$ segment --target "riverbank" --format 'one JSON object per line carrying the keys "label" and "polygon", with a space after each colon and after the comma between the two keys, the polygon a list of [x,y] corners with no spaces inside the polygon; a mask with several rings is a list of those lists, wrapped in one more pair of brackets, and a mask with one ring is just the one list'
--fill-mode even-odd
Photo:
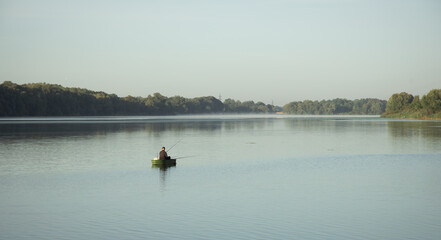
{"label": "riverbank", "polygon": [[426,112],[416,111],[403,111],[401,112],[390,113],[386,112],[381,115],[381,117],[386,118],[409,119],[428,120],[441,120],[441,112],[433,113],[431,114]]}

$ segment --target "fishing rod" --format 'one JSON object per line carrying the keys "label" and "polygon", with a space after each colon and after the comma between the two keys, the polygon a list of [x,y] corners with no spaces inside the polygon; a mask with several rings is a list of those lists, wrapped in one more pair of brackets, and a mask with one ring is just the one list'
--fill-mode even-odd
{"label": "fishing rod", "polygon": [[186,158],[195,157],[194,154],[193,156],[189,156],[179,157],[174,157],[177,159],[181,159]]}
{"label": "fishing rod", "polygon": [[179,141],[175,143],[172,147],[171,147],[165,152],[168,152],[181,141],[183,140],[181,138]]}

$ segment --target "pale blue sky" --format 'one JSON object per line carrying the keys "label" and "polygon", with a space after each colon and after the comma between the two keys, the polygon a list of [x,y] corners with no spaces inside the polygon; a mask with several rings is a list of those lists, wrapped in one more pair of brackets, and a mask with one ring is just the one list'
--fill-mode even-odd
{"label": "pale blue sky", "polygon": [[352,99],[373,97],[387,99],[394,93],[405,91],[417,95],[422,95],[434,88],[441,88],[441,1],[437,0],[253,0],[173,0],[143,1],[139,0],[111,1],[75,1],[53,0],[26,1],[21,0],[0,0],[0,82],[8,80],[18,83],[45,82],[104,91],[122,96],[145,96],[157,92],[167,96],[179,95],[186,97],[212,96],[242,100],[251,100],[282,105],[291,101],[332,99],[338,97]]}

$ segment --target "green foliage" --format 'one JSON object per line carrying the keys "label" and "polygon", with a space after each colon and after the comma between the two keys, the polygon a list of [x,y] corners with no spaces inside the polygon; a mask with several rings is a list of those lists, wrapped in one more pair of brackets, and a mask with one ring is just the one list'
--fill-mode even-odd
{"label": "green foliage", "polygon": [[118,115],[130,113],[133,114],[140,114],[138,106],[142,104],[134,101],[130,102],[120,98],[113,94],[107,94],[103,92],[95,92],[84,89],[74,88],[65,88],[59,85],[42,83],[36,83],[20,85],[14,84],[10,82],[4,82],[0,87],[0,116],[76,116],[107,115]]}
{"label": "green foliage", "polygon": [[383,117],[402,118],[429,119],[439,119],[441,115],[441,89],[432,89],[428,94],[423,96],[421,100],[418,96],[413,97],[412,95],[405,93],[393,94],[387,103],[386,112],[382,115]]}
{"label": "green foliage", "polygon": [[386,101],[377,99],[362,99],[351,101],[351,100],[336,98],[338,99],[330,100],[314,101],[308,100],[296,102],[292,102],[287,104],[283,107],[283,112],[290,114],[311,115],[321,115],[344,114],[374,115],[379,115],[384,112],[386,105]]}
{"label": "green foliage", "polygon": [[223,104],[224,106],[224,112],[231,113],[275,113],[281,110],[281,109],[273,105],[267,104],[265,104],[261,102],[254,103],[254,101],[247,101],[243,102],[236,100],[230,99],[226,99]]}
{"label": "green foliage", "polygon": [[419,110],[423,108],[422,104],[418,95],[414,97],[412,102],[409,107],[411,108],[409,109],[415,110]]}
{"label": "green foliage", "polygon": [[59,85],[42,83],[35,83],[20,85],[7,81],[0,85],[0,116],[100,116],[123,115],[164,115],[187,114],[222,113],[271,113],[276,111],[277,107],[270,105],[266,105],[260,102],[256,103],[249,101],[243,103],[229,99],[223,103],[219,100],[211,96],[194,98],[191,99],[178,96],[168,98],[159,93],[149,94],[146,98],[129,96],[121,98],[114,94],[109,94],[102,92],[97,92],[79,88],[66,88]]}
{"label": "green foliage", "polygon": [[441,111],[441,89],[432,89],[428,94],[423,96],[422,101],[422,106],[428,111],[432,113],[434,113],[440,111]]}
{"label": "green foliage", "polygon": [[393,94],[389,99],[387,103],[386,110],[386,111],[391,112],[398,112],[403,110],[411,104],[414,98],[412,95],[404,92],[397,94]]}

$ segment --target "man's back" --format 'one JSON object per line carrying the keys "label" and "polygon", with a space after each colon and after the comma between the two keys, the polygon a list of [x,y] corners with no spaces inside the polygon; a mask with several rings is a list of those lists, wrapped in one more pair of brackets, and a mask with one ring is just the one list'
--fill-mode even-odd
{"label": "man's back", "polygon": [[159,158],[160,160],[164,160],[168,158],[166,157],[168,157],[166,152],[164,151],[166,150],[162,150],[159,154]]}

